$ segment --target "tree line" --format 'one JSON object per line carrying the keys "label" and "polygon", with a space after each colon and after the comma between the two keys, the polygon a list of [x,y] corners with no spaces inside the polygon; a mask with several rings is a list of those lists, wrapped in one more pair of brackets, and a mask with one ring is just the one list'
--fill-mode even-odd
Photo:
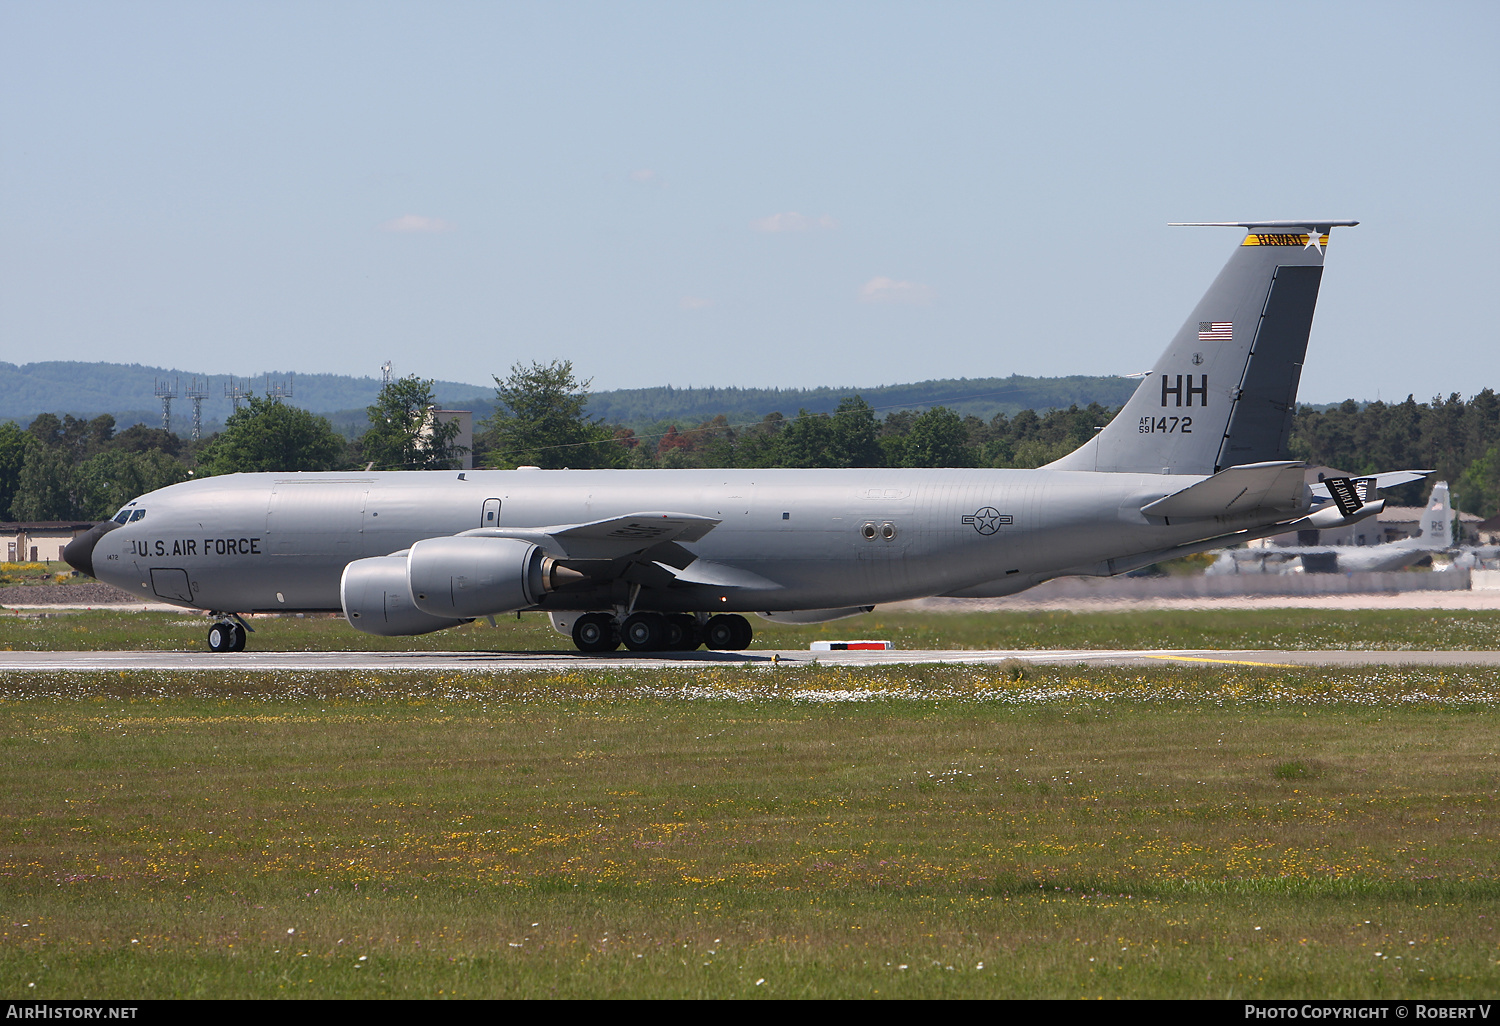
{"label": "tree line", "polygon": [[196,478],[239,472],[339,471],[378,465],[384,469],[438,469],[456,465],[463,455],[453,442],[458,424],[429,424],[433,382],[410,377],[390,382],[367,412],[371,427],[359,438],[350,442],[334,430],[326,418],[270,398],[252,395],[227,419],[224,430],[199,441],[187,441],[168,431],[137,424],[117,433],[114,417],[107,414],[90,419],[41,413],[23,430],[10,420],[0,424],[0,515],[18,521],[102,520],[142,493]]}
{"label": "tree line", "polygon": [[1427,483],[1417,482],[1388,493],[1395,501],[1410,505],[1422,502],[1433,480],[1449,480],[1459,508],[1488,518],[1500,510],[1500,397],[1487,387],[1465,401],[1458,392],[1420,404],[1410,394],[1404,402],[1391,404],[1378,401],[1362,404],[1349,400],[1321,411],[1302,406],[1295,418],[1291,446],[1292,456],[1360,474],[1399,469],[1429,469],[1434,472]]}
{"label": "tree line", "polygon": [[[590,381],[577,379],[570,362],[515,364],[507,377],[495,380],[495,414],[475,427],[472,452],[474,466],[506,469],[521,466],[583,469],[945,467],[1033,468],[1054,461],[1084,443],[1119,411],[1096,403],[982,418],[935,405],[924,410],[874,408],[860,395],[845,396],[833,412],[770,413],[758,420],[735,422],[722,413],[690,425],[667,421],[639,431],[589,416]],[[15,520],[102,520],[138,494],[192,478],[237,472],[457,469],[467,453],[456,442],[457,424],[434,422],[434,382],[410,376],[390,382],[366,411],[369,426],[359,438],[345,440],[323,416],[264,397],[250,396],[217,434],[194,443],[140,423],[119,432],[109,414],[88,420],[42,413],[24,431],[13,422],[0,423],[0,514]],[[1488,388],[1466,401],[1460,395],[1396,404],[1347,402],[1327,409],[1300,408],[1294,418],[1293,456],[1360,474],[1407,468],[1434,469],[1436,478],[1452,481],[1462,509],[1488,516],[1500,506],[1500,399]],[[1398,502],[1419,503],[1431,485],[1418,482],[1392,494]]]}
{"label": "tree line", "polygon": [[886,412],[884,418],[859,395],[844,398],[833,413],[768,414],[757,422],[734,424],[722,413],[693,426],[664,421],[644,433],[587,417],[588,381],[578,382],[568,361],[545,365],[515,366],[507,380],[497,379],[497,412],[474,437],[475,465],[505,468],[530,465],[546,469],[780,467],[1036,467],[1074,449],[1110,419],[1114,412],[1097,404],[1042,413],[1024,409],[1013,418],[1001,413],[987,421],[938,406],[921,412],[905,409]]}

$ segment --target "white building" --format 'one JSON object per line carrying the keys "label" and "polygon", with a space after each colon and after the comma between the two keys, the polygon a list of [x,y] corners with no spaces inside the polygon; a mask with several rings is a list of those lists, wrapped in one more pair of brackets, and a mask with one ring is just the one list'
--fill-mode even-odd
{"label": "white building", "polygon": [[451,444],[462,448],[463,453],[461,468],[465,470],[473,470],[473,445],[472,412],[465,410],[442,410],[434,407],[429,409],[429,422],[422,430],[423,437],[431,434],[431,424],[435,422],[445,424],[455,421],[459,422],[459,430]]}
{"label": "white building", "polygon": [[63,548],[77,536],[87,532],[94,526],[94,522],[70,521],[47,521],[43,522],[20,522],[0,523],[0,543],[6,562],[50,561],[61,560]]}

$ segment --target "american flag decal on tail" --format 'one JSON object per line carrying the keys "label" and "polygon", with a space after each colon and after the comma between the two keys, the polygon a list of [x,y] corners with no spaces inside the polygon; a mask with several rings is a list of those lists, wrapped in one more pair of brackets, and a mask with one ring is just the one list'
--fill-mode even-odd
{"label": "american flag decal on tail", "polygon": [[1198,340],[1202,341],[1216,341],[1225,342],[1232,341],[1233,335],[1232,322],[1199,322]]}

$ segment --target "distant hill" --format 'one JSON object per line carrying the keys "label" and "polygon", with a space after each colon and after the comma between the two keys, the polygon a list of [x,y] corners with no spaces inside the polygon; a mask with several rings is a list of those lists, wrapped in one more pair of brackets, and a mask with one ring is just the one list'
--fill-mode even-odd
{"label": "distant hill", "polygon": [[[233,409],[224,393],[230,375],[141,365],[58,361],[18,365],[0,362],[0,420],[13,419],[25,423],[42,411],[88,418],[109,412],[123,425],[140,421],[159,427],[161,406],[154,394],[157,379],[170,379],[186,390],[195,376],[209,392],[202,405],[205,427],[221,424]],[[320,413],[353,408],[362,412],[375,398],[382,384],[379,378],[271,371],[252,378],[236,378],[238,383],[259,395],[264,395],[268,382],[292,385],[292,404]],[[435,384],[439,399],[444,402],[493,395],[493,386],[441,381]],[[182,398],[173,402],[173,428],[181,435],[191,423],[192,403]]]}
{"label": "distant hill", "polygon": [[[806,389],[677,388],[670,386],[597,392],[589,397],[588,416],[644,432],[669,422],[691,427],[722,414],[735,426],[756,423],[769,413],[778,412],[791,419],[803,408],[812,413],[832,413],[844,397],[859,395],[876,408],[878,418],[902,408],[920,411],[938,405],[988,420],[1001,411],[1011,416],[1023,409],[1047,410],[1097,402],[1107,407],[1122,406],[1139,382],[1118,377],[1033,378],[1014,376],[1007,378],[934,380],[912,384]],[[325,412],[337,429],[348,435],[365,429],[365,407]],[[475,424],[494,413],[494,395],[493,390],[467,400],[443,399],[473,412]]]}
{"label": "distant hill", "polygon": [[939,404],[964,415],[972,414],[988,420],[1001,411],[1010,416],[1024,409],[1046,410],[1096,402],[1108,407],[1121,406],[1139,384],[1136,380],[1113,376],[1079,376],[1040,378],[1015,375],[1007,378],[939,379],[910,384],[806,389],[676,388],[669,386],[601,392],[590,397],[589,415],[632,427],[676,420],[693,426],[722,413],[734,424],[755,421],[774,411],[793,418],[802,408],[812,413],[832,413],[844,397],[858,395],[876,409],[879,416],[898,409],[922,410]]}
{"label": "distant hill", "polygon": [[[669,386],[596,392],[590,399],[588,414],[607,422],[640,428],[670,421],[692,426],[723,413],[733,423],[752,423],[775,411],[793,418],[801,408],[813,413],[832,412],[843,397],[859,394],[881,415],[896,409],[921,410],[938,404],[987,419],[1002,411],[1011,415],[1023,409],[1045,410],[1095,402],[1111,407],[1122,405],[1138,384],[1135,380],[1115,376],[1013,377],[944,379],[911,384],[803,389],[683,388]],[[160,405],[153,395],[157,379],[179,380],[185,390],[196,375],[209,393],[202,406],[205,433],[217,429],[232,410],[224,392],[230,376],[139,365],[58,361],[18,365],[0,362],[0,418],[26,423],[41,411],[87,418],[110,412],[122,427],[138,421],[159,425]],[[327,416],[339,430],[351,435],[365,429],[364,410],[375,398],[382,382],[376,377],[270,372],[238,383],[262,395],[268,383],[293,383],[293,404]],[[473,410],[476,422],[493,412],[494,386],[438,380],[434,389],[441,405]],[[180,398],[173,403],[173,429],[184,436],[191,422],[191,402]]]}

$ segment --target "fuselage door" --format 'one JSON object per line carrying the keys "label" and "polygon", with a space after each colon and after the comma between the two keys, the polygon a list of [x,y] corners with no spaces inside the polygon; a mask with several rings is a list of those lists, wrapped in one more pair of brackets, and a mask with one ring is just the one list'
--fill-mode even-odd
{"label": "fuselage door", "polygon": [[484,501],[480,524],[480,528],[493,528],[499,526],[500,518],[501,498],[489,498]]}
{"label": "fuselage door", "polygon": [[193,592],[186,570],[173,568],[153,568],[150,571],[152,589],[158,596],[166,599],[190,602],[193,601]]}

